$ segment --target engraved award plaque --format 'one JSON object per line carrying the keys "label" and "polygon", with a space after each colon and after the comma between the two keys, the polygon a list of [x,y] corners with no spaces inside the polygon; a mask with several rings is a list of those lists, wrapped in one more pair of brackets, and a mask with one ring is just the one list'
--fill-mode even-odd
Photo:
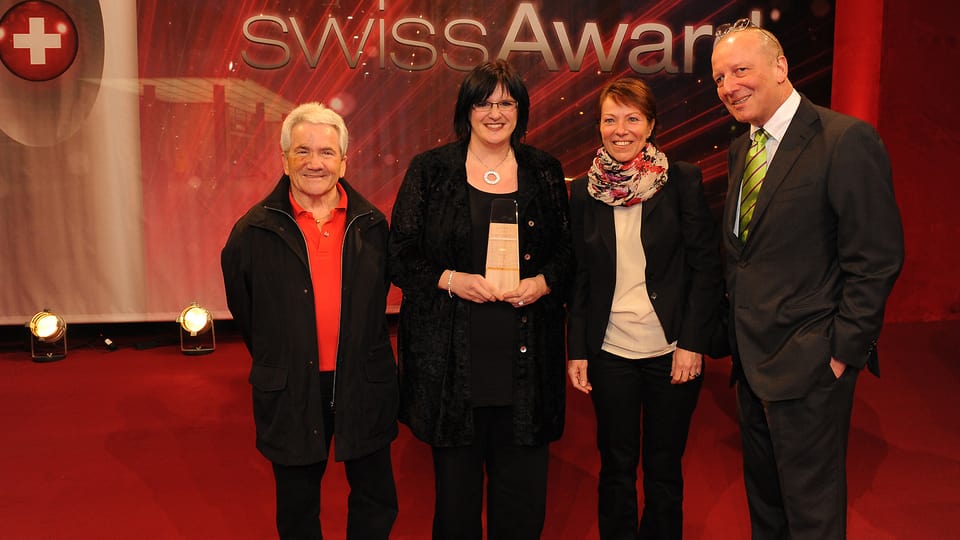
{"label": "engraved award plaque", "polygon": [[490,281],[502,292],[513,290],[519,285],[520,276],[519,269],[518,207],[515,199],[499,198],[493,200],[491,204],[490,224],[486,260],[486,269],[485,278]]}

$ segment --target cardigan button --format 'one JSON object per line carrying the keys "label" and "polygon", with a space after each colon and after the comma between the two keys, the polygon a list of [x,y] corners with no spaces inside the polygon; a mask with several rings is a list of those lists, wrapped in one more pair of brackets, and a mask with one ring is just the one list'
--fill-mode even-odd
{"label": "cardigan button", "polygon": [[521,353],[525,353],[527,352],[527,348],[525,345],[521,345],[519,350],[520,350]]}
{"label": "cardigan button", "polygon": [[533,227],[535,226],[535,221],[532,219],[527,222],[528,226],[532,228]]}
{"label": "cardigan button", "polygon": [[527,261],[531,260],[532,256],[528,253],[525,253],[523,257],[525,261]]}
{"label": "cardigan button", "polygon": [[652,292],[650,295],[650,297],[652,300],[656,300],[658,296],[656,292]]}

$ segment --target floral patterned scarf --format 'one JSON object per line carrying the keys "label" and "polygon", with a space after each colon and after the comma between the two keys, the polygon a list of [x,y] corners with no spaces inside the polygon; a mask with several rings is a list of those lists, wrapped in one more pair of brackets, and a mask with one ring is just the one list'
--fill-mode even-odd
{"label": "floral patterned scarf", "polygon": [[641,153],[628,163],[621,163],[612,158],[603,146],[599,148],[588,175],[588,193],[597,200],[611,206],[630,206],[649,199],[659,191],[667,181],[668,163],[666,155],[658,150],[653,144],[648,142]]}

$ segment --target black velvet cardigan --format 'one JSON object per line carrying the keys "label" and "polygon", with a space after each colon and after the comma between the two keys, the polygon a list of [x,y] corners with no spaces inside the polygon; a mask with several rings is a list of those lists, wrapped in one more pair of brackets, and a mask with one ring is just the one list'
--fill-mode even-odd
{"label": "black velvet cardigan", "polygon": [[[400,418],[420,440],[439,447],[468,445],[473,441],[474,432],[471,396],[469,326],[471,303],[436,287],[443,270],[472,268],[470,208],[465,164],[467,143],[458,141],[414,156],[394,204],[388,249],[391,280],[403,290],[398,341],[401,388]],[[572,277],[572,251],[569,224],[568,195],[560,163],[550,155],[525,144],[513,148],[518,164],[518,203],[521,279],[543,274],[552,291],[534,303],[516,310],[517,338],[513,375],[513,438],[517,445],[537,445],[558,439],[563,431],[565,395],[564,304]]]}

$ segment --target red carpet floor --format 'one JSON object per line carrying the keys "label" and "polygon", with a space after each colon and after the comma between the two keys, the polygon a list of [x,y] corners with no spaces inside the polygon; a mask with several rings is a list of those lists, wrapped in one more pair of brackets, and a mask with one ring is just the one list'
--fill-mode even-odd
{"label": "red carpet floor", "polygon": [[[274,537],[272,476],[268,464],[254,449],[247,374],[249,359],[239,340],[221,336],[215,354],[189,358],[169,344],[143,351],[126,345],[113,352],[90,346],[73,349],[65,360],[48,364],[33,363],[20,346],[0,348],[0,422],[4,436],[0,449],[0,538],[23,539],[149,538],[154,539],[265,539]],[[960,434],[956,396],[960,365],[954,356],[960,348],[959,322],[889,325],[881,341],[882,379],[863,375],[858,384],[849,454],[850,486],[849,538],[856,539],[944,539],[960,537],[956,520],[960,510]],[[706,383],[694,419],[686,460],[685,532],[689,539],[749,538],[732,391],[726,386],[728,362],[718,361],[708,366]],[[596,478],[598,466],[591,405],[584,395],[570,394],[565,437],[552,446],[546,539],[596,539]],[[428,539],[433,499],[430,451],[404,428],[392,449],[401,508],[393,539]],[[341,465],[330,468],[323,489],[323,520],[328,538],[343,538],[346,486]]]}

